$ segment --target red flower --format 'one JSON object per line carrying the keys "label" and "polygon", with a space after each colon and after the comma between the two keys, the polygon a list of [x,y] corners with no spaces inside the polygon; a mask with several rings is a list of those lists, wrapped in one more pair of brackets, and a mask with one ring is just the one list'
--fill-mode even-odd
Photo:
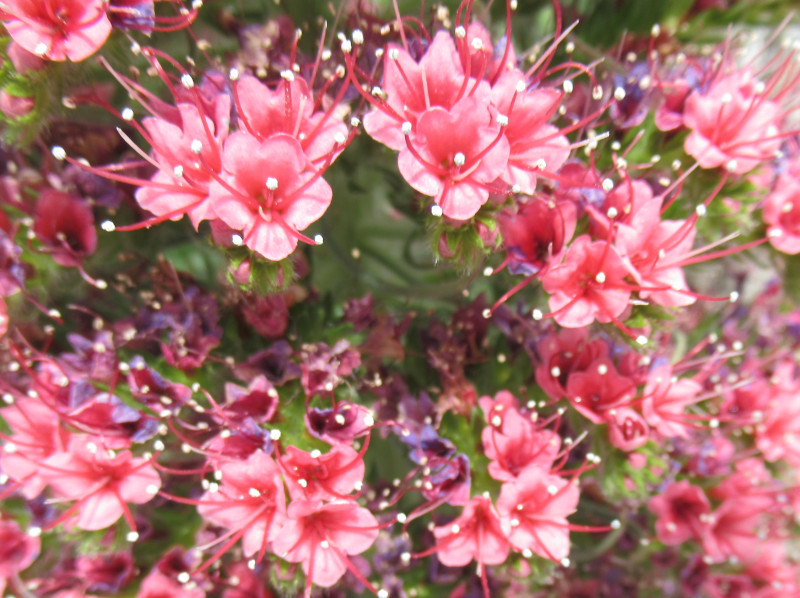
{"label": "red flower", "polygon": [[81,61],[93,54],[102,46],[111,32],[112,26],[105,12],[105,3],[101,0],[5,0],[1,17],[5,18],[4,23],[9,34],[21,47],[37,56],[54,61]]}
{"label": "red flower", "polygon": [[800,253],[800,162],[794,162],[788,166],[787,170],[779,176],[773,189],[765,199],[763,209],[763,218],[768,227],[767,235],[772,246],[782,252],[794,255]]}
{"label": "red flower", "polygon": [[48,189],[42,192],[37,202],[33,229],[39,241],[44,244],[56,263],[68,267],[80,265],[85,257],[94,253],[97,245],[97,236],[92,211],[85,202],[67,193],[52,189]]}
{"label": "red flower", "polygon": [[38,555],[40,550],[40,540],[23,532],[15,521],[0,519],[0,595],[4,595],[4,590],[8,579],[14,577],[20,571],[28,567]]}

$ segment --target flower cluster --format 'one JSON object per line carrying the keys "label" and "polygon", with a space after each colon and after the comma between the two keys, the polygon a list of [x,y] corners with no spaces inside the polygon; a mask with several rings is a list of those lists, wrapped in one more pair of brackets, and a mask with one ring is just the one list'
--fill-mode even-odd
{"label": "flower cluster", "polygon": [[[800,148],[797,112],[800,77],[791,21],[773,6],[726,2],[662,3],[648,14],[602,0],[541,6],[464,0],[403,15],[398,2],[344,2],[312,10],[309,3],[15,0],[0,8],[0,348],[0,594],[28,598],[117,596],[199,598],[338,597],[370,593],[382,598],[529,596],[791,597],[800,595],[800,307]],[[762,40],[763,28],[727,27],[732,15],[777,27]]]}

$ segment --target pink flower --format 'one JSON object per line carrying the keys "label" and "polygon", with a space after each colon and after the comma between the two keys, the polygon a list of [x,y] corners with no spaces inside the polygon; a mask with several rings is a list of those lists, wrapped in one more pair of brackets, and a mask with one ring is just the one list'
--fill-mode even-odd
{"label": "pink flower", "polygon": [[650,436],[650,429],[642,416],[635,410],[625,407],[619,407],[609,410],[607,417],[609,440],[612,445],[622,450],[630,452],[646,444]]}
{"label": "pink flower", "polygon": [[344,498],[361,488],[365,468],[362,456],[350,447],[339,444],[326,453],[315,451],[308,453],[290,445],[286,449],[279,462],[284,472],[290,494],[293,499],[322,500]]}
{"label": "pink flower", "polygon": [[332,117],[336,103],[326,112],[319,111],[314,112],[315,101],[304,80],[293,77],[288,80],[282,79],[274,91],[251,76],[244,76],[234,82],[239,118],[246,131],[262,141],[277,133],[285,133],[297,139],[309,160],[316,166],[326,168],[341,151],[347,135],[347,127],[340,121]]}
{"label": "pink flower", "polygon": [[658,518],[655,526],[659,540],[668,545],[677,545],[691,538],[699,540],[705,536],[710,522],[710,505],[708,499],[702,490],[686,481],[671,482],[664,491],[649,500],[648,507]]}
{"label": "pink flower", "polygon": [[546,170],[554,173],[569,159],[570,145],[566,137],[562,135],[557,127],[547,124],[560,105],[564,93],[550,88],[538,88],[527,90],[525,76],[521,71],[505,71],[492,89],[492,99],[494,107],[509,120],[504,129],[505,135],[509,143],[510,151],[507,168],[501,176],[502,180],[512,186],[516,185],[522,193],[532,194],[536,188],[537,171]]}
{"label": "pink flower", "polygon": [[155,569],[143,580],[136,598],[205,598],[205,593],[201,588],[194,585],[190,587],[185,584],[180,583]]}
{"label": "pink flower", "polygon": [[69,441],[70,434],[60,425],[60,421],[55,411],[46,405],[39,399],[25,397],[17,399],[12,406],[0,410],[0,414],[13,431],[0,454],[0,470],[22,486],[22,493],[27,499],[32,499],[39,495],[46,485],[41,464],[53,454],[64,451]]}
{"label": "pink flower", "polygon": [[370,512],[353,501],[336,501],[324,504],[314,501],[298,499],[289,504],[287,518],[273,544],[274,553],[291,562],[301,562],[303,570],[307,576],[306,596],[310,595],[311,584],[329,587],[338,581],[348,569],[353,570],[347,555],[361,554],[373,544],[378,534],[378,522]]}
{"label": "pink flower", "polygon": [[800,162],[795,162],[782,174],[778,178],[773,189],[766,197],[763,207],[763,219],[768,226],[767,235],[772,246],[779,251],[793,255],[800,253]]}
{"label": "pink flower", "polygon": [[656,429],[658,433],[667,438],[679,436],[684,438],[688,436],[685,420],[680,417],[686,407],[698,401],[698,396],[703,388],[699,383],[690,379],[673,380],[671,366],[663,366],[653,370],[649,376],[642,403],[642,411],[647,422]]}
{"label": "pink flower", "polygon": [[230,538],[206,565],[207,566],[219,558],[237,540],[241,537],[244,554],[248,557],[257,553],[259,559],[263,557],[269,543],[275,539],[285,518],[285,496],[279,468],[273,459],[260,450],[253,453],[244,461],[225,461],[218,467],[223,476],[220,486],[209,490],[196,502],[200,515],[215,524],[229,529]]}
{"label": "pink flower", "polygon": [[576,239],[568,249],[564,259],[564,263],[549,270],[542,277],[542,284],[545,290],[552,294],[549,300],[549,305],[554,319],[563,326],[573,328],[587,326],[596,320],[604,324],[616,320],[627,308],[631,293],[630,287],[624,280],[630,273],[613,246],[603,241],[591,241],[587,235],[582,235]]}
{"label": "pink flower", "polygon": [[227,95],[219,94],[215,98],[208,113],[201,113],[198,108],[199,103],[178,103],[174,113],[165,110],[165,116],[146,117],[142,122],[152,148],[153,159],[161,167],[148,184],[143,184],[136,192],[137,203],[160,219],[178,220],[187,214],[196,229],[202,220],[214,218],[214,214],[208,199],[209,185],[222,166],[222,146],[228,135],[231,102]]}
{"label": "pink flower", "polygon": [[439,561],[448,566],[455,567],[465,566],[474,559],[481,568],[485,565],[493,565],[502,564],[507,558],[510,548],[509,540],[501,524],[499,516],[490,499],[484,496],[475,496],[464,508],[460,516],[447,525],[434,528],[433,532],[437,540],[435,550]]}
{"label": "pink flower", "polygon": [[0,15],[6,18],[4,24],[9,34],[21,47],[35,55],[53,61],[63,61],[68,59],[74,62],[82,61],[97,51],[105,42],[111,31],[112,26],[105,13],[105,3],[101,0],[7,0]]}
{"label": "pink flower", "polygon": [[299,233],[322,216],[331,202],[332,192],[330,187],[310,165],[298,141],[289,135],[278,133],[261,142],[250,134],[239,132],[230,136],[224,148],[222,181],[214,181],[210,187],[209,194],[215,215],[232,228],[242,231],[244,244],[270,260],[281,260],[293,252],[299,239],[314,244]]}
{"label": "pink flower", "polygon": [[569,555],[569,524],[566,518],[576,511],[579,498],[579,489],[569,481],[548,472],[537,465],[531,465],[523,470],[514,482],[503,484],[497,505],[502,522],[502,526],[511,544],[519,550],[528,550],[550,560],[560,561]]}
{"label": "pink flower", "polygon": [[499,125],[495,122],[487,105],[472,96],[460,101],[449,110],[438,107],[429,108],[420,116],[414,133],[407,136],[407,146],[402,149],[398,157],[398,166],[401,174],[412,187],[423,194],[433,197],[445,216],[458,220],[467,220],[476,214],[482,205],[488,201],[490,191],[489,184],[499,177],[506,167],[509,154],[509,145]]}
{"label": "pink flower", "polygon": [[161,482],[159,476],[148,459],[134,458],[128,450],[116,451],[106,448],[101,437],[74,434],[71,439],[67,452],[59,452],[52,455],[43,463],[39,474],[59,498],[78,501],[56,521],[70,518],[72,525],[85,530],[99,530],[114,524],[123,515],[131,529],[135,529],[133,518],[126,503],[142,504],[151,500],[159,491]]}
{"label": "pink flower", "polygon": [[488,467],[489,474],[494,478],[503,481],[514,481],[527,466],[534,463],[547,470],[555,460],[560,448],[560,437],[550,430],[537,428],[530,418],[522,415],[514,404],[508,404],[506,396],[513,398],[507,391],[500,391],[493,404],[488,396],[479,400],[486,415],[487,426],[483,429],[481,437],[485,454],[491,461]]}
{"label": "pink flower", "polygon": [[599,424],[603,423],[612,417],[611,411],[627,405],[635,394],[635,384],[630,378],[619,373],[613,363],[607,358],[600,358],[584,371],[571,373],[567,382],[567,395],[570,402],[575,409],[594,423]]}
{"label": "pink flower", "polygon": [[4,595],[4,590],[8,579],[14,576],[20,571],[31,565],[38,555],[41,547],[41,543],[39,537],[33,537],[23,532],[15,521],[0,519],[0,595]]}
{"label": "pink flower", "polygon": [[711,82],[705,94],[695,89],[686,99],[683,123],[691,132],[684,144],[685,151],[696,159],[702,168],[714,168],[724,165],[728,171],[741,174],[751,170],[760,163],[771,158],[781,145],[779,134],[780,118],[780,106],[759,88],[757,80],[750,71],[744,70],[727,74]]}
{"label": "pink flower", "polygon": [[364,128],[370,136],[394,150],[403,150],[406,146],[402,126],[404,122],[410,123],[413,131],[421,114],[432,107],[439,107],[448,110],[468,93],[486,106],[489,100],[489,85],[483,81],[479,82],[465,76],[460,57],[450,34],[445,31],[439,31],[418,64],[406,50],[391,43],[384,51],[384,69],[382,90],[386,98],[385,103],[378,103],[376,108],[364,116]]}

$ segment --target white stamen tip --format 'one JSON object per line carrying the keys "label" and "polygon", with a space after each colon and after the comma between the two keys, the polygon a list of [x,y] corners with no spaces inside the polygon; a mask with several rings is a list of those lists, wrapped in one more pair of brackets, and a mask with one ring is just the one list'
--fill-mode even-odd
{"label": "white stamen tip", "polygon": [[440,217],[443,215],[443,211],[441,207],[438,205],[432,205],[430,209],[431,214],[436,217]]}
{"label": "white stamen tip", "polygon": [[182,584],[186,584],[190,579],[190,575],[188,572],[184,571],[177,575],[177,581]]}
{"label": "white stamen tip", "polygon": [[696,212],[698,216],[705,216],[707,212],[706,206],[703,204],[699,204],[696,208]]}
{"label": "white stamen tip", "polygon": [[192,77],[188,74],[183,74],[181,77],[181,82],[183,86],[187,89],[192,89],[194,86],[194,81]]}
{"label": "white stamen tip", "polygon": [[41,536],[42,532],[42,528],[40,527],[35,526],[33,527],[28,528],[27,533],[30,537],[37,537]]}
{"label": "white stamen tip", "polygon": [[610,192],[614,187],[614,182],[610,179],[607,178],[602,181],[602,187],[605,192]]}
{"label": "white stamen tip", "polygon": [[543,315],[542,311],[537,308],[532,311],[532,318],[537,321],[542,319]]}
{"label": "white stamen tip", "polygon": [[284,79],[291,82],[294,81],[295,77],[293,71],[288,69],[281,71],[280,76]]}
{"label": "white stamen tip", "polygon": [[603,284],[606,280],[606,275],[602,272],[598,272],[595,277],[596,282],[600,284]]}
{"label": "white stamen tip", "polygon": [[407,516],[403,513],[398,513],[396,517],[397,521],[402,524],[406,522],[407,518]]}
{"label": "white stamen tip", "polygon": [[134,111],[129,107],[127,107],[122,110],[121,115],[122,119],[126,121],[130,121],[132,120],[134,116]]}
{"label": "white stamen tip", "polygon": [[651,34],[653,37],[657,37],[660,35],[661,31],[660,25],[657,23],[652,26],[651,30]]}
{"label": "white stamen tip", "polygon": [[352,33],[352,40],[356,45],[360,45],[364,43],[364,36],[362,31],[358,29],[355,29]]}
{"label": "white stamen tip", "polygon": [[196,154],[200,154],[203,148],[203,145],[201,141],[197,139],[196,139],[191,142],[190,146],[190,150],[194,153]]}
{"label": "white stamen tip", "polygon": [[453,160],[454,164],[459,167],[463,166],[465,163],[466,159],[465,155],[461,152],[457,152],[454,157]]}
{"label": "white stamen tip", "polygon": [[571,563],[570,559],[565,557],[566,558],[562,558],[560,562],[563,567],[569,567]]}
{"label": "white stamen tip", "polygon": [[233,234],[231,238],[231,241],[234,246],[242,246],[243,244],[243,238],[241,235],[237,234]]}
{"label": "white stamen tip", "polygon": [[102,230],[108,232],[113,232],[115,229],[115,225],[113,222],[109,220],[105,220],[100,225]]}
{"label": "white stamen tip", "polygon": [[619,87],[615,89],[614,93],[614,97],[617,101],[621,101],[626,97],[626,93],[624,89],[625,88]]}
{"label": "white stamen tip", "polygon": [[498,114],[496,118],[496,122],[502,127],[507,126],[509,122],[509,120],[507,116],[502,114]]}
{"label": "white stamen tip", "polygon": [[232,67],[229,71],[229,79],[232,81],[237,81],[239,77],[240,73],[238,69]]}
{"label": "white stamen tip", "polygon": [[610,522],[610,527],[615,530],[620,529],[621,525],[621,523],[619,520],[615,519]]}
{"label": "white stamen tip", "polygon": [[740,294],[736,291],[732,291],[729,296],[729,298],[730,302],[734,302],[738,301],[739,295]]}
{"label": "white stamen tip", "polygon": [[607,211],[607,216],[609,219],[613,219],[617,217],[618,215],[618,209],[612,206]]}
{"label": "white stamen tip", "polygon": [[568,79],[563,82],[562,86],[565,93],[569,94],[573,92],[574,90],[574,85],[572,81]]}
{"label": "white stamen tip", "polygon": [[139,533],[134,531],[131,531],[126,534],[126,540],[129,542],[136,542],[139,538]]}
{"label": "white stamen tip", "polygon": [[316,449],[315,449],[311,451],[310,456],[315,459],[319,458],[321,455],[322,454],[320,450]]}
{"label": "white stamen tip", "polygon": [[278,181],[276,178],[272,177],[268,177],[266,182],[266,186],[269,190],[273,191],[277,189],[278,187]]}
{"label": "white stamen tip", "polygon": [[459,26],[455,28],[455,34],[457,38],[462,39],[467,36],[466,35],[466,30],[463,26]]}
{"label": "white stamen tip", "polygon": [[64,148],[60,146],[54,146],[51,150],[52,155],[59,161],[63,161],[66,157],[66,152]]}
{"label": "white stamen tip", "polygon": [[636,338],[636,343],[640,345],[645,345],[649,342],[648,341],[647,337],[641,335]]}
{"label": "white stamen tip", "polygon": [[324,240],[321,234],[316,234],[314,237],[314,243],[319,246],[323,244]]}
{"label": "white stamen tip", "polygon": [[261,492],[258,489],[254,488],[250,488],[248,491],[249,496],[254,497],[252,498],[257,498],[261,496]]}
{"label": "white stamen tip", "polygon": [[281,432],[277,429],[272,429],[269,434],[271,439],[271,440],[275,441],[279,440],[281,436]]}

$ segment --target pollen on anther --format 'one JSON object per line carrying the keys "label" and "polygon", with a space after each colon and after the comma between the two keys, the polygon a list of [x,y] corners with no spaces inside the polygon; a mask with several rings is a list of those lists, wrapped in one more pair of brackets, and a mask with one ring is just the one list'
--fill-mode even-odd
{"label": "pollen on anther", "polygon": [[278,187],[278,181],[276,178],[272,177],[268,177],[266,182],[266,186],[269,190],[273,191],[277,189]]}
{"label": "pollen on anther", "polygon": [[56,160],[63,161],[66,157],[66,152],[64,148],[60,146],[53,146],[51,150],[52,154]]}
{"label": "pollen on anther", "polygon": [[324,240],[321,234],[316,234],[314,237],[314,241],[316,245],[322,245],[324,241]]}
{"label": "pollen on anther", "polygon": [[200,154],[202,152],[203,146],[202,141],[198,140],[200,139],[196,139],[191,142],[190,148],[192,152],[196,154]]}
{"label": "pollen on anther", "polygon": [[443,211],[441,207],[438,205],[432,205],[430,209],[431,214],[436,217],[440,217],[443,215]]}
{"label": "pollen on anther", "polygon": [[604,272],[598,272],[595,277],[595,279],[597,283],[602,284],[606,281],[606,276]]}
{"label": "pollen on anther", "polygon": [[100,226],[103,231],[109,232],[113,232],[115,229],[115,225],[112,221],[108,220],[106,220],[102,222]]}

